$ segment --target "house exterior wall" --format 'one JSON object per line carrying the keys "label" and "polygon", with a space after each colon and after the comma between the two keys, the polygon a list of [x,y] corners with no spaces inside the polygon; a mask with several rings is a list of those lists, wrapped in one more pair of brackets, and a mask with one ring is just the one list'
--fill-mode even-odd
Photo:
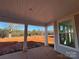
{"label": "house exterior wall", "polygon": [[[65,46],[65,45],[61,45],[59,41],[59,33],[58,33],[59,31],[58,30],[60,30],[58,29],[58,21],[56,21],[54,27],[56,31],[55,31],[55,40],[57,40],[55,41],[55,47],[54,47],[56,51],[57,51],[65,55],[68,56],[74,59],[79,59],[79,48],[73,48],[68,46]],[[76,41],[76,44],[79,41],[79,14],[78,15],[69,16],[69,17],[63,19],[63,20],[70,19],[74,20],[74,25],[76,26],[74,28],[75,28],[76,32],[77,35],[76,36],[77,36],[77,38],[75,38],[75,41],[77,39],[78,41]],[[76,45],[77,45],[77,44]],[[79,45],[78,46],[79,46]]]}
{"label": "house exterior wall", "polygon": [[[75,24],[77,36],[78,40],[77,38],[78,42],[79,42],[79,14],[78,14],[74,16]],[[79,43],[78,44],[79,47]]]}

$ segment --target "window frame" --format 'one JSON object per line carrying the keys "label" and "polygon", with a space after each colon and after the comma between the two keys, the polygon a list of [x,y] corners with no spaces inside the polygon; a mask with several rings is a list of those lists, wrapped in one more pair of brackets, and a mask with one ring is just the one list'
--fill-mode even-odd
{"label": "window frame", "polygon": [[[72,17],[69,17],[62,19],[58,21],[57,21],[58,33],[58,44],[61,46],[73,49],[77,48],[75,49],[79,51],[78,49],[79,49],[78,43],[76,30],[75,25],[74,17],[70,16]],[[74,39],[75,43],[75,48],[61,44],[60,42],[59,33],[59,23],[66,21],[68,21],[71,20],[73,24],[72,23],[74,32],[75,41]]]}

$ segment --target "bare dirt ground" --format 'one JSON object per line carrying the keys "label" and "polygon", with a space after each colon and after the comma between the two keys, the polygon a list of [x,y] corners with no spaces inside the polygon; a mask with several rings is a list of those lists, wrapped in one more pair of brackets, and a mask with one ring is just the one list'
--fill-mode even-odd
{"label": "bare dirt ground", "polygon": [[[15,37],[11,38],[0,38],[0,48],[1,48],[14,45],[19,42],[23,42],[24,40],[24,38],[22,37]],[[40,43],[44,43],[45,39],[44,36],[28,36],[27,41],[28,42],[30,43],[27,45],[32,46],[34,44],[38,43],[42,44]],[[54,44],[54,38],[52,37],[48,37],[48,43],[50,44]]]}
{"label": "bare dirt ground", "polygon": [[[12,38],[0,38],[0,55],[4,55],[5,54],[14,52],[22,50],[24,38],[22,37],[14,37]],[[37,47],[44,45],[45,38],[43,37],[45,36],[28,36],[27,40],[28,46],[29,49]],[[54,38],[52,37],[48,37],[48,43],[50,44],[54,44]]]}
{"label": "bare dirt ground", "polygon": [[[24,40],[24,38],[22,37],[14,37],[12,38],[0,38],[0,42],[23,42]],[[44,36],[28,36],[27,41],[29,41],[40,42],[44,43],[45,39]],[[54,38],[52,37],[48,37],[48,43],[50,44],[54,44]]]}

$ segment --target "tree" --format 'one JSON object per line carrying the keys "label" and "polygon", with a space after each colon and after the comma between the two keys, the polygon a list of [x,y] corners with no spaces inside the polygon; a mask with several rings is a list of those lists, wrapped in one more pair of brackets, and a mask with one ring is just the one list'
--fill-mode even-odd
{"label": "tree", "polygon": [[31,34],[34,35],[38,34],[37,33],[37,31],[36,30],[32,30]]}
{"label": "tree", "polygon": [[5,30],[0,30],[0,37],[3,38],[7,37],[7,31]]}
{"label": "tree", "polygon": [[28,36],[31,36],[31,31],[28,31]]}
{"label": "tree", "polygon": [[7,28],[9,34],[9,38],[13,37],[12,36],[12,32],[16,29],[17,29],[17,27],[18,25],[13,23],[9,23],[7,27]]}

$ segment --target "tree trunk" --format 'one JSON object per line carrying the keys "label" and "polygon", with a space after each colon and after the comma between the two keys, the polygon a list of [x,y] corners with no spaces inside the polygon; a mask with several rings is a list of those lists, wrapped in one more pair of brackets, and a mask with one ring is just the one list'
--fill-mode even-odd
{"label": "tree trunk", "polygon": [[10,34],[9,32],[9,38],[13,37],[12,36],[11,32]]}

